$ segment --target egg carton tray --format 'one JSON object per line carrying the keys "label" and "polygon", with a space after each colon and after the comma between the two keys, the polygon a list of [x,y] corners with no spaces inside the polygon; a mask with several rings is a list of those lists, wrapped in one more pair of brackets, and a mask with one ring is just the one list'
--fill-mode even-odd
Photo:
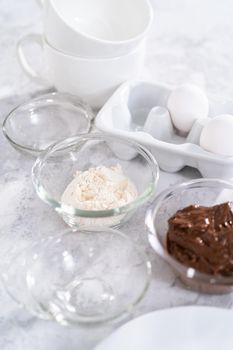
{"label": "egg carton tray", "polygon": [[[176,172],[187,166],[193,167],[198,169],[203,177],[229,178],[233,177],[233,157],[222,156],[206,151],[199,146],[199,142],[201,127],[192,134],[192,142],[187,142],[188,138],[177,135],[175,131],[168,138],[166,130],[166,123],[159,122],[158,127],[162,136],[158,139],[143,131],[143,126],[149,113],[153,107],[157,106],[166,107],[168,97],[172,89],[164,85],[146,81],[132,80],[124,83],[118,88],[98,113],[95,120],[95,124],[98,130],[117,136],[129,139],[135,140],[149,149],[155,157],[161,169],[168,172]],[[226,100],[212,96],[208,96],[209,102],[209,117],[212,118],[220,114],[227,113],[233,113],[233,100]],[[130,123],[126,116],[130,115]],[[216,142],[222,142],[217,139]]]}

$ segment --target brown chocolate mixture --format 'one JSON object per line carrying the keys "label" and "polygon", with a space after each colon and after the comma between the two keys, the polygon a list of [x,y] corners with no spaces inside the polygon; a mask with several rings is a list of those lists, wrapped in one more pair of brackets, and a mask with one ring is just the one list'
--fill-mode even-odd
{"label": "brown chocolate mixture", "polygon": [[168,220],[169,226],[167,236],[167,248],[169,253],[180,262],[185,265],[192,267],[202,272],[215,275],[233,276],[233,208],[232,203],[225,203],[211,207],[205,207],[197,205],[191,205],[183,209],[176,212],[177,213]]}

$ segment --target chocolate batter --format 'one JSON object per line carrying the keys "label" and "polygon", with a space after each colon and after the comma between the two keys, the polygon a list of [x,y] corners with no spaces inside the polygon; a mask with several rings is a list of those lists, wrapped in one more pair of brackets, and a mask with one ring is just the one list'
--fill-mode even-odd
{"label": "chocolate batter", "polygon": [[168,220],[169,226],[167,236],[167,248],[169,253],[180,262],[185,265],[196,269],[202,272],[214,275],[233,276],[233,203],[224,203],[210,207],[205,207],[197,205],[191,205],[183,209],[176,212],[177,213]]}

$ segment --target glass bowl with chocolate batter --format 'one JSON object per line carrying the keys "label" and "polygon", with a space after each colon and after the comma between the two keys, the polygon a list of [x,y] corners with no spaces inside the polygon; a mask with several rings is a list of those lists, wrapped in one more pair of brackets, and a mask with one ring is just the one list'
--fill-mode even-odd
{"label": "glass bowl with chocolate batter", "polygon": [[157,197],[152,205],[148,210],[146,217],[146,222],[149,232],[149,241],[155,252],[168,262],[187,287],[206,293],[227,293],[233,291],[233,183],[224,180],[216,179],[199,179],[173,186],[163,192]]}

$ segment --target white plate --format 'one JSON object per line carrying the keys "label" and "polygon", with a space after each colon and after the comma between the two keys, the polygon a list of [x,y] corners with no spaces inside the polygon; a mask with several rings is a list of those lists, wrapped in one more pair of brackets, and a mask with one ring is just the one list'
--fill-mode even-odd
{"label": "white plate", "polygon": [[220,349],[228,350],[233,349],[233,311],[210,307],[193,306],[191,307],[181,307],[154,312],[144,315],[129,322],[117,330],[99,345],[94,350],[222,350]]}

